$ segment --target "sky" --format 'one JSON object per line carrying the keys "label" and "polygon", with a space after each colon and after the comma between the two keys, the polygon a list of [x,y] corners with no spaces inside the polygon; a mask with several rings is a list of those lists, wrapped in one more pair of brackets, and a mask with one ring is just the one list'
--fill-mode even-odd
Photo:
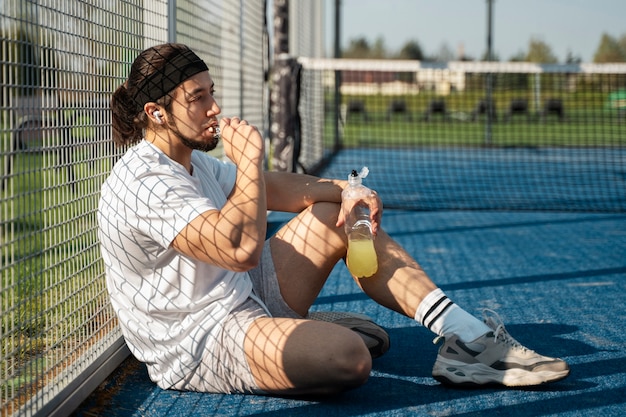
{"label": "sky", "polygon": [[[341,46],[346,49],[350,40],[363,37],[371,44],[381,37],[387,50],[397,52],[408,40],[416,40],[426,56],[436,55],[444,44],[456,55],[461,45],[466,57],[480,59],[486,51],[487,37],[487,0],[341,0],[342,9]],[[522,52],[527,52],[530,38],[539,39],[547,44],[560,62],[565,62],[568,52],[586,62],[591,62],[604,32],[616,38],[626,34],[626,0],[493,0],[493,52],[503,62]],[[334,0],[326,0],[326,19],[327,49],[331,55],[334,36]]]}

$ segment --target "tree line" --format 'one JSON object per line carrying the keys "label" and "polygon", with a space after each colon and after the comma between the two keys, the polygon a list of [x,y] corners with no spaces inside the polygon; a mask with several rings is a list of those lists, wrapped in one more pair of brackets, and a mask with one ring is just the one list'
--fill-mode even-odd
{"label": "tree line", "polygon": [[[348,46],[341,53],[342,58],[367,59],[395,59],[416,60],[432,62],[442,62],[458,60],[465,61],[487,61],[487,52],[480,57],[465,56],[462,51],[455,52],[445,43],[433,54],[426,54],[417,40],[408,40],[398,51],[390,51],[386,48],[383,38],[378,38],[371,44],[364,36],[349,40]],[[626,32],[617,38],[605,32],[600,40],[593,57],[593,63],[599,63],[626,62]],[[543,40],[531,37],[526,51],[521,51],[510,57],[507,61],[516,62],[530,62],[555,64],[560,62],[551,47]],[[563,63],[580,63],[583,59],[569,51]],[[492,53],[491,61],[502,61],[497,53]]]}

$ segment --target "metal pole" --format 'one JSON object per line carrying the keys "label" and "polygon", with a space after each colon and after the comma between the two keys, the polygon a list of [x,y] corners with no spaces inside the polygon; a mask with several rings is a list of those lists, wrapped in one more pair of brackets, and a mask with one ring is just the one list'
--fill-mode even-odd
{"label": "metal pole", "polygon": [[172,43],[175,42],[177,38],[176,33],[176,11],[177,9],[176,0],[168,0],[168,42]]}
{"label": "metal pole", "polygon": [[271,171],[295,172],[296,164],[294,160],[297,156],[295,152],[296,146],[296,112],[291,99],[293,91],[297,86],[293,84],[292,74],[296,61],[289,56],[289,0],[274,0],[274,56],[271,80],[270,107],[270,142],[272,147],[271,158]]}
{"label": "metal pole", "polygon": [[244,101],[243,96],[244,98],[244,31],[245,5],[243,0],[240,0],[239,8],[240,12],[239,17],[239,111],[240,117],[244,118],[245,116]]}
{"label": "metal pole", "polygon": [[[340,148],[340,128],[341,116],[340,112],[341,100],[341,72],[338,70],[335,71],[335,81],[334,104],[335,115],[334,134],[335,144],[334,142],[335,151]],[[335,4],[334,41],[334,58],[336,59],[341,58],[340,32],[341,26],[341,0],[335,0]]]}
{"label": "metal pole", "polygon": [[[492,127],[494,111],[494,105],[492,97],[493,89],[493,73],[486,73],[486,114],[485,137],[485,145],[492,145]],[[487,61],[492,61],[493,59],[492,43],[493,31],[493,23],[492,16],[493,0],[487,0]]]}

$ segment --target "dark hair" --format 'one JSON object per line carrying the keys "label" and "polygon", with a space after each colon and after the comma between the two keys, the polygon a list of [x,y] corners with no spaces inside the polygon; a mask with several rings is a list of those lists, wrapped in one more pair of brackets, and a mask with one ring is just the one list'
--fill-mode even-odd
{"label": "dark hair", "polygon": [[[133,62],[127,81],[118,87],[112,96],[110,103],[112,115],[113,141],[119,146],[136,143],[143,139],[144,129],[148,126],[148,118],[143,109],[134,99],[137,95],[138,88],[143,84],[144,80],[164,67],[171,57],[190,49],[184,44],[168,43],[155,46],[144,50]],[[167,94],[155,101],[169,111],[171,104],[171,96]]]}

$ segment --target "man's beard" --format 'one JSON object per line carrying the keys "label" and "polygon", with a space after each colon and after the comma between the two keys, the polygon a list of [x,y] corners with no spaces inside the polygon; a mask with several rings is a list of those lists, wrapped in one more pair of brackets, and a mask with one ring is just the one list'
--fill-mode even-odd
{"label": "man's beard", "polygon": [[185,145],[191,149],[205,152],[210,151],[216,148],[219,141],[219,134],[214,135],[211,141],[207,142],[202,141],[193,139],[185,136],[180,132],[176,125],[175,120],[172,119],[168,124],[172,133]]}

